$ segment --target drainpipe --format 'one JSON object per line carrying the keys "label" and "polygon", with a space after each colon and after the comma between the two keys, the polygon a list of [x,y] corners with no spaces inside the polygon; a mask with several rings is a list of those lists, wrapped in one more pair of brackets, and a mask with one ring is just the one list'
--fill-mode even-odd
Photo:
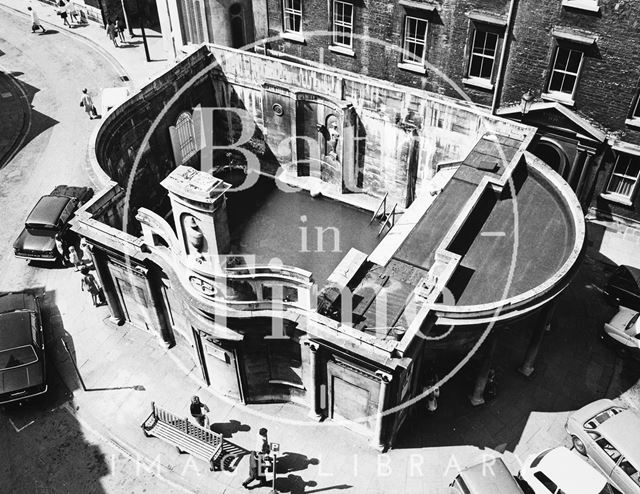
{"label": "drainpipe", "polygon": [[491,110],[492,115],[496,114],[499,104],[503,82],[503,75],[505,68],[507,57],[507,52],[509,47],[514,17],[516,11],[518,0],[511,0],[509,10],[505,31],[504,44],[500,57],[499,64]]}

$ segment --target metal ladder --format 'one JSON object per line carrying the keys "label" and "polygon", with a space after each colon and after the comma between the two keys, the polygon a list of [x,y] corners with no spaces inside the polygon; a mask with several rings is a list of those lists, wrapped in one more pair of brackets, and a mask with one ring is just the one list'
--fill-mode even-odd
{"label": "metal ladder", "polygon": [[377,235],[378,236],[383,232],[386,226],[389,226],[390,230],[395,224],[395,216],[402,214],[396,211],[397,207],[397,203],[393,205],[393,206],[389,212],[387,212],[387,205],[388,191],[383,197],[380,203],[377,208],[373,214],[369,224],[371,224],[375,219],[379,219],[382,223],[381,227]]}

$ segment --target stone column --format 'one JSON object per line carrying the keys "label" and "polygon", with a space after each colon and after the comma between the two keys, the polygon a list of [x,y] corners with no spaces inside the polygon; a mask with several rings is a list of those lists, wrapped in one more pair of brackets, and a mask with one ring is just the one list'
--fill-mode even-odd
{"label": "stone column", "polygon": [[469,397],[470,401],[473,406],[478,406],[485,403],[484,395],[493,360],[493,356],[496,344],[495,328],[493,328],[484,343],[484,353],[482,357],[480,368],[477,376],[473,392]]}
{"label": "stone column", "polygon": [[534,364],[542,343],[545,333],[550,327],[550,321],[555,305],[551,304],[544,308],[536,320],[532,335],[528,346],[524,360],[518,371],[525,376],[530,377],[534,371]]}
{"label": "stone column", "polygon": [[319,394],[320,390],[318,388],[318,373],[317,352],[319,348],[319,344],[310,340],[306,340],[302,343],[309,348],[309,361],[311,380],[310,389],[311,405],[309,413],[309,417],[319,421],[322,419],[322,414],[319,409]]}
{"label": "stone column", "polygon": [[582,205],[582,197],[584,193],[585,180],[588,175],[589,169],[591,165],[591,160],[595,154],[595,150],[587,149],[584,163],[577,185],[575,189],[576,195]]}
{"label": "stone column", "polygon": [[109,271],[107,258],[105,253],[98,249],[91,248],[92,260],[95,267],[98,280],[103,289],[109,310],[110,314],[110,320],[117,325],[121,325],[124,321],[124,315],[121,308],[120,301],[115,291],[113,280]]}
{"label": "stone column", "polygon": [[580,175],[581,170],[581,166],[584,162],[585,156],[585,149],[579,146],[578,145],[576,152],[572,165],[566,180],[575,192],[577,189],[577,180]]}
{"label": "stone column", "polygon": [[378,404],[378,408],[376,416],[376,421],[372,441],[378,451],[384,451],[386,448],[386,443],[384,439],[385,432],[383,427],[385,420],[384,414],[387,395],[389,385],[392,379],[392,375],[381,371],[376,371],[376,375],[380,380],[380,388]]}
{"label": "stone column", "polygon": [[[162,346],[168,349],[174,345],[173,335],[171,330],[168,326],[165,315],[160,313],[163,309],[164,302],[163,302],[159,293],[154,289],[151,278],[153,275],[151,271],[147,271],[144,275],[145,285],[149,300],[147,310],[151,320],[152,324],[157,326],[157,333],[158,339]],[[160,286],[157,282],[155,286]],[[157,281],[155,277],[153,281]]]}

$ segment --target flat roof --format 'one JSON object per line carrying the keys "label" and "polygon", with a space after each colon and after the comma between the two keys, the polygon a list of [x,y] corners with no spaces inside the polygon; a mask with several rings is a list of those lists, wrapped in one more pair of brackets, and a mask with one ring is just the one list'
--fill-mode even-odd
{"label": "flat roof", "polygon": [[[556,276],[574,253],[577,237],[573,205],[568,196],[569,188],[538,160],[524,151],[525,139],[519,140],[506,136],[486,136],[480,139],[432,203],[413,224],[403,226],[404,239],[389,257],[379,256],[374,259],[389,259],[384,266],[371,264],[366,273],[351,282],[354,298],[354,326],[363,330],[381,325],[409,327],[411,314],[404,314],[417,286],[428,279],[429,270],[434,266],[438,249],[459,256],[459,261],[446,285],[448,298],[440,303],[468,312],[467,307],[491,304],[529,292]],[[386,308],[386,321],[381,321],[373,299],[384,294]],[[426,201],[430,199],[418,197],[416,201]],[[502,178],[506,172],[509,179]]]}

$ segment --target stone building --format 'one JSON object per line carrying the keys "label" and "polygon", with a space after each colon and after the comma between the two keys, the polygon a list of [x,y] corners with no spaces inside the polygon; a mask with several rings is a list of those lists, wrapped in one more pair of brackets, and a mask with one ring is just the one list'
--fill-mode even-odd
{"label": "stone building", "polygon": [[638,190],[640,171],[640,106],[638,102],[640,74],[637,21],[640,16],[640,3],[629,0],[413,0],[375,1],[365,4],[343,0],[268,0],[243,3],[241,9],[246,19],[241,28],[230,10],[241,8],[217,2],[194,3],[195,14],[188,14],[183,0],[169,0],[165,20],[172,19],[171,41],[172,55],[178,59],[202,41],[237,47],[242,39],[252,50],[280,59],[331,70],[351,72],[460,99],[467,99],[495,114],[538,127],[532,152],[556,169],[574,189],[592,226],[589,230],[595,244],[603,234],[629,250],[637,250],[640,239],[640,202]]}
{"label": "stone building", "polygon": [[381,449],[392,445],[409,413],[415,412],[433,378],[428,369],[437,352],[453,349],[460,354],[460,366],[472,359],[479,364],[471,400],[481,404],[496,340],[504,328],[528,320],[533,328],[520,371],[530,375],[556,298],[568,284],[583,254],[585,226],[580,204],[564,179],[530,151],[535,146],[536,128],[487,113],[473,105],[449,97],[364,76],[321,69],[233,48],[210,45],[201,47],[105,116],[96,132],[92,168],[104,188],[76,214],[71,227],[93,244],[94,261],[114,322],[131,324],[157,335],[160,343],[190,356],[200,370],[203,385],[240,402],[291,401],[308,408],[310,417],[336,420],[368,437],[372,445]]}

